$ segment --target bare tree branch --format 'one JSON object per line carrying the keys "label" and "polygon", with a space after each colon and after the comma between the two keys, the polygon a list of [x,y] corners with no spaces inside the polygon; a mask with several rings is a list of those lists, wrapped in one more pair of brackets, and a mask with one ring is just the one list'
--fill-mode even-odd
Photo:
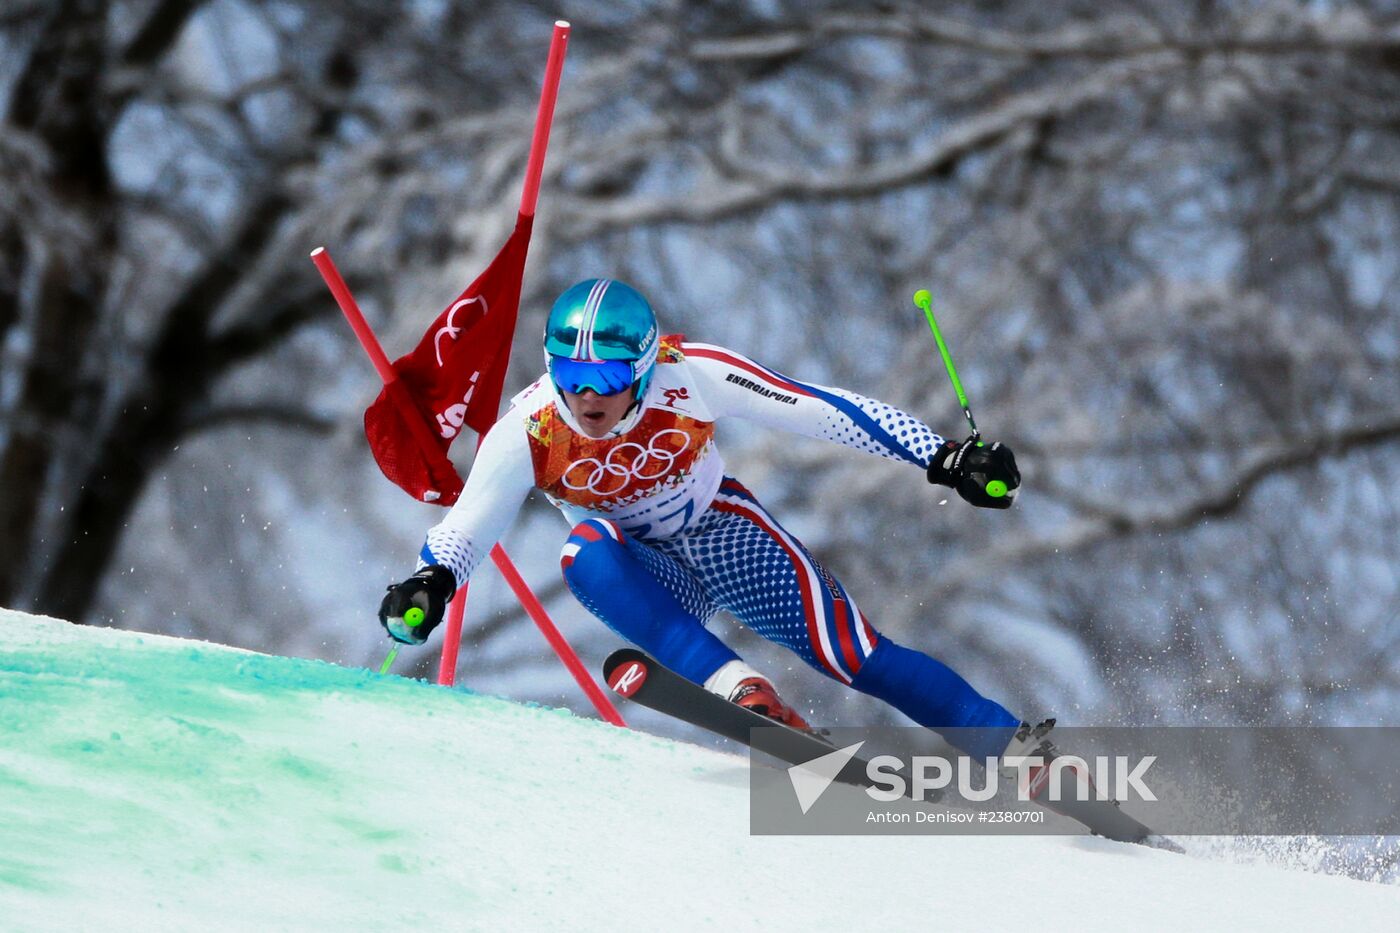
{"label": "bare tree branch", "polygon": [[338,426],[338,419],[313,412],[299,406],[269,402],[262,403],[226,404],[211,407],[206,411],[195,413],[184,422],[184,432],[191,435],[231,425],[266,424],[321,435],[328,435]]}
{"label": "bare tree branch", "polygon": [[985,576],[988,565],[1007,566],[1053,555],[1067,556],[1117,538],[1154,532],[1165,533],[1191,528],[1207,520],[1224,517],[1240,510],[1266,478],[1295,469],[1310,467],[1330,457],[1341,456],[1358,449],[1388,444],[1400,439],[1400,418],[1299,438],[1290,438],[1288,443],[1261,448],[1245,456],[1230,478],[1199,496],[1178,504],[1136,513],[1114,511],[1103,505],[1095,506],[1093,518],[1074,522],[1056,533],[1012,540],[978,552],[975,557],[953,564],[938,576],[937,587],[940,591],[951,591]]}
{"label": "bare tree branch", "polygon": [[[993,108],[954,123],[932,143],[903,157],[826,175],[749,165],[747,178],[728,186],[709,182],[693,195],[681,198],[616,198],[608,200],[570,197],[564,203],[570,219],[581,226],[581,232],[594,235],[608,228],[667,222],[708,223],[742,214],[782,200],[825,200],[863,197],[902,187],[946,171],[961,158],[993,144],[1022,127],[1044,120],[1062,117],[1090,104],[1110,97],[1139,82],[1180,66],[1183,60],[1174,54],[1150,55],[1106,66],[1096,73],[1068,84],[1022,93]],[[729,164],[740,164],[735,152],[728,151]]]}
{"label": "bare tree branch", "polygon": [[[956,47],[979,53],[1024,58],[1114,58],[1158,53],[1287,55],[1301,53],[1384,51],[1400,47],[1400,24],[1380,24],[1349,8],[1326,18],[1303,18],[1295,8],[1276,5],[1258,23],[1240,22],[1227,34],[1204,36],[1183,32],[1170,34],[1142,17],[1110,17],[1039,33],[1021,33],[976,26],[942,16],[903,13],[833,14],[817,18],[803,26],[741,36],[698,40],[690,49],[691,57],[702,62],[751,61],[787,57],[836,40],[853,37],[876,37]],[[1291,22],[1270,21],[1268,15],[1293,17]]]}
{"label": "bare tree branch", "polygon": [[156,6],[147,16],[140,30],[122,53],[122,63],[127,66],[146,67],[154,64],[162,58],[178,37],[192,15],[204,4],[204,0],[159,0]]}

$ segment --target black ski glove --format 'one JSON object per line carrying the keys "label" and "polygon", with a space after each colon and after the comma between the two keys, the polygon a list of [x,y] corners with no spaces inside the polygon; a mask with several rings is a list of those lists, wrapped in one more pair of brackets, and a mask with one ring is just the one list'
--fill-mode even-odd
{"label": "black ski glove", "polygon": [[927,469],[927,477],[930,483],[952,487],[966,501],[975,507],[1005,509],[1012,507],[1021,479],[1012,451],[1000,442],[988,443],[969,439],[961,442],[948,441],[936,451]]}
{"label": "black ski glove", "polygon": [[[389,586],[379,609],[379,620],[393,640],[405,644],[422,645],[431,632],[441,621],[447,604],[455,593],[457,587],[454,575],[445,566],[433,565],[424,568],[403,582]],[[415,609],[413,616],[422,615],[416,622],[405,619],[405,615]]]}

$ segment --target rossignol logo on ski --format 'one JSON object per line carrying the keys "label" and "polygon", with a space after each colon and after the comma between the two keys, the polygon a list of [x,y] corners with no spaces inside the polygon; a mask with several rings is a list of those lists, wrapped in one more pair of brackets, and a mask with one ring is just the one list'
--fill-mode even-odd
{"label": "rossignol logo on ski", "polygon": [[647,677],[648,671],[645,665],[636,661],[619,666],[613,673],[608,685],[615,691],[625,697],[632,697],[645,681]]}

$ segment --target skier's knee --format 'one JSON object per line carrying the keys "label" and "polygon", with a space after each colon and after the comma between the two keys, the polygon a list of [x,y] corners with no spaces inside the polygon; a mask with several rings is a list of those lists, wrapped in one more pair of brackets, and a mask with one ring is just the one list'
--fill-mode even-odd
{"label": "skier's knee", "polygon": [[591,551],[597,549],[596,545],[613,546],[621,545],[623,538],[622,530],[613,522],[601,519],[588,519],[575,525],[562,549],[560,558],[561,568],[567,580],[574,564],[586,550]]}

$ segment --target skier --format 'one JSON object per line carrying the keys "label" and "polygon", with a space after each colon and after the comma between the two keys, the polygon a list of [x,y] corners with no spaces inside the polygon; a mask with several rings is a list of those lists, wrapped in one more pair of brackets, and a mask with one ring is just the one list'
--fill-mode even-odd
{"label": "skier", "polygon": [[[637,290],[615,279],[589,279],[567,289],[551,307],[544,333],[547,373],[520,394],[485,436],[460,498],[442,522],[428,531],[415,575],[387,589],[378,617],[391,637],[404,644],[422,644],[442,618],[446,604],[506,530],[531,488],[540,489],[573,524],[561,553],[562,575],[576,598],[612,630],[688,680],[787,725],[805,729],[805,720],[780,698],[773,684],[704,626],[722,608],[765,638],[783,645],[828,677],[887,702],[921,725],[944,731],[970,755],[1001,755],[1020,729],[1020,744],[1038,742],[1053,720],[1033,728],[977,691],[947,665],[878,633],[841,583],[726,470],[714,440],[715,422],[728,416],[831,441],[919,467],[931,483],[952,487],[974,507],[1010,508],[1021,479],[1011,451],[1003,444],[947,441],[910,414],[853,393],[790,379],[722,347],[660,335],[653,309]],[[991,496],[984,487],[994,479],[1006,484],[1005,495]],[[417,625],[404,618],[413,606],[424,613]]]}

